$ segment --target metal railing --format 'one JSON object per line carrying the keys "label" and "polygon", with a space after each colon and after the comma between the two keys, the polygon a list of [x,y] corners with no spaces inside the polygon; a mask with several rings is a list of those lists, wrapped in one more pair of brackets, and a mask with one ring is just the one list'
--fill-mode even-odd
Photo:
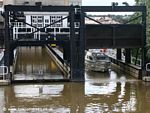
{"label": "metal railing", "polygon": [[146,66],[146,71],[150,71],[150,63],[147,63]]}
{"label": "metal railing", "polygon": [[137,60],[136,57],[132,57],[131,55],[131,63],[137,65],[137,66],[141,66],[142,60],[138,58]]}
{"label": "metal railing", "polygon": [[2,80],[6,80],[8,78],[6,77],[8,74],[8,67],[6,66],[0,66],[0,78],[1,76]]}
{"label": "metal railing", "polygon": [[[69,27],[48,27],[50,28],[45,28],[43,32],[39,31],[35,33],[34,34],[33,40],[34,39],[38,39],[38,37],[40,41],[40,35],[44,33],[48,32],[48,30],[52,30],[48,33],[50,34],[54,34],[52,35],[56,36],[56,34],[69,34],[70,32],[69,31]],[[31,33],[36,31],[36,29],[31,27],[14,27],[13,30],[13,40],[19,39],[19,35],[26,34],[31,34]],[[18,31],[22,29],[23,29],[22,31]]]}

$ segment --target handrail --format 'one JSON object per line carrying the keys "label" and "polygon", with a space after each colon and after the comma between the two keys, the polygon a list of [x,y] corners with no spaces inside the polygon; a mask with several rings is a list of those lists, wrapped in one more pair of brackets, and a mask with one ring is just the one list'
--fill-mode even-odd
{"label": "handrail", "polygon": [[[139,58],[136,59],[136,57],[132,57],[131,55],[131,63],[135,64],[135,65],[140,66],[141,66],[141,64],[142,60]],[[134,61],[135,59],[135,62]],[[136,62],[136,64],[135,63]]]}
{"label": "handrail", "polygon": [[[6,75],[8,74],[8,67],[6,66],[0,66],[0,76],[1,74],[4,81],[6,79],[5,76]],[[2,68],[2,73],[1,71]]]}
{"label": "handrail", "polygon": [[146,71],[150,71],[150,68],[147,68],[150,67],[149,64],[150,66],[150,63],[147,63],[146,66]]}

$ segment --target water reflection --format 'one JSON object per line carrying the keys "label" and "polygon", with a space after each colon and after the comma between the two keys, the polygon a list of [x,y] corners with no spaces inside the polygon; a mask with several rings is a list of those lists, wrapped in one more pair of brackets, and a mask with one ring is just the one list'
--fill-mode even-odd
{"label": "water reflection", "polygon": [[54,95],[54,97],[61,96],[61,92],[63,91],[64,85],[21,85],[17,86],[14,86],[14,89],[15,97],[24,98],[44,98],[44,97],[48,98],[49,96],[53,97]]}
{"label": "water reflection", "polygon": [[104,94],[110,95],[114,92],[116,91],[116,86],[118,85],[114,82],[106,83],[105,84],[101,83],[92,83],[86,82],[85,85],[85,94],[87,95],[91,95],[95,94],[106,95]]}
{"label": "water reflection", "polygon": [[[0,103],[1,113],[115,113],[113,112],[120,113],[122,112],[127,113],[131,112],[142,113],[149,113],[150,109],[149,104],[150,106],[150,83],[146,83],[138,80],[136,80],[123,74],[114,72],[115,71],[111,71],[107,73],[86,72],[85,76],[86,80],[85,83],[76,83],[72,82],[60,83],[36,84],[29,84],[15,85],[3,87],[0,88]],[[1,110],[6,110],[5,112]]]}
{"label": "water reflection", "polygon": [[30,73],[34,74],[49,73],[57,73],[61,71],[59,70],[58,69],[58,68],[48,53],[47,54],[46,48],[42,47],[38,46],[40,47],[21,47],[19,48],[18,61],[17,60],[18,64],[16,70],[17,73],[23,73],[21,72],[28,74],[32,74]]}
{"label": "water reflection", "polygon": [[2,111],[5,107],[5,99],[4,88],[1,88],[0,86],[0,113],[2,112]]}
{"label": "water reflection", "polygon": [[14,78],[16,80],[29,80],[46,79],[62,79],[63,77],[62,73],[49,54],[45,47],[40,47],[42,46],[36,47],[32,46],[34,47],[22,47],[18,48],[18,52],[17,63]]}

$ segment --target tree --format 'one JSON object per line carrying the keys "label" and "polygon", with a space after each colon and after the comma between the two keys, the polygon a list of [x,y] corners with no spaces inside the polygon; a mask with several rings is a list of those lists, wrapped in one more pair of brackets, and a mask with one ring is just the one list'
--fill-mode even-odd
{"label": "tree", "polygon": [[146,44],[147,52],[147,58],[150,62],[150,4],[149,0],[135,0],[135,1],[137,5],[141,5],[145,4],[147,8],[147,33],[146,31],[147,35],[147,46]]}

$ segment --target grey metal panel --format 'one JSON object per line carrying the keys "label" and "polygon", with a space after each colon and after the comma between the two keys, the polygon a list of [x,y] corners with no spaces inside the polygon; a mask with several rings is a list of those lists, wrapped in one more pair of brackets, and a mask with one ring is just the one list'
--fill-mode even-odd
{"label": "grey metal panel", "polygon": [[86,48],[130,48],[142,47],[142,40],[143,34],[142,29],[142,25],[138,24],[140,25],[135,24],[137,25],[132,24],[122,25],[121,24],[115,25],[111,24],[107,25],[98,25],[94,24],[96,25],[86,25],[86,31],[85,29],[86,39]]}
{"label": "grey metal panel", "polygon": [[115,33],[116,35],[115,34],[116,37],[114,38],[119,39],[141,39],[142,37],[142,25],[136,25],[129,24],[125,25],[120,25],[116,27],[115,28]]}

